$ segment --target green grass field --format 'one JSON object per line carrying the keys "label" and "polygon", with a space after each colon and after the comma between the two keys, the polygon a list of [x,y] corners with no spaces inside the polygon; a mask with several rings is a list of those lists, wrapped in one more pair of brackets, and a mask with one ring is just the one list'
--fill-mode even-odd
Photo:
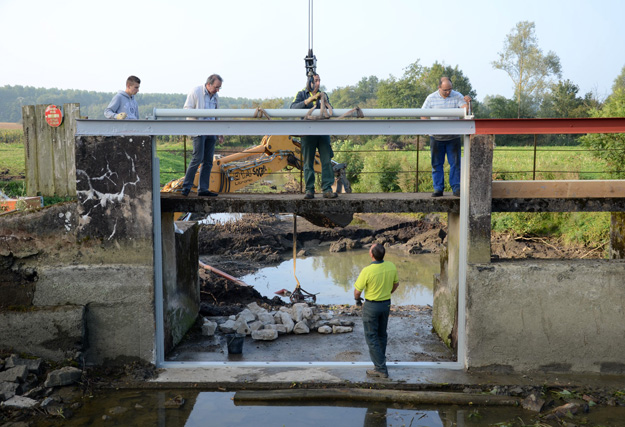
{"label": "green grass field", "polygon": [[[515,147],[497,147],[494,152],[493,163],[493,179],[506,180],[531,180],[534,176],[538,180],[591,179],[612,179],[605,162],[593,156],[591,152],[577,147],[541,147],[536,154],[535,160],[533,148]],[[564,242],[582,243],[591,247],[606,247],[609,239],[610,213],[493,213],[492,218],[493,230],[521,235],[548,236],[560,236]],[[24,195],[23,181],[24,169],[24,146],[22,142],[0,143],[0,189],[8,195],[13,197]],[[173,179],[183,177],[185,170],[183,142],[158,142],[157,149],[161,169],[160,182],[161,186]],[[400,156],[402,171],[397,179],[414,182],[417,156],[417,151],[385,151],[383,155]],[[430,154],[428,150],[421,150],[419,154],[420,186],[419,191],[427,191],[431,190]],[[261,192],[270,191],[269,186],[260,184],[249,188],[249,192]],[[187,155],[190,160],[193,145],[187,141]],[[381,155],[377,153],[357,153],[363,157]],[[44,201],[47,205],[59,200],[52,198]],[[291,173],[291,179],[299,179],[299,173]]]}

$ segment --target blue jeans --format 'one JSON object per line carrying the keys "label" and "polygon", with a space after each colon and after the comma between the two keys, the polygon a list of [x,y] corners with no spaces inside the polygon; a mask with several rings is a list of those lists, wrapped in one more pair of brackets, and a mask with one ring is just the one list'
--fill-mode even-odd
{"label": "blue jeans", "polygon": [[323,192],[331,192],[334,181],[334,174],[331,160],[333,153],[329,136],[315,136],[303,136],[301,146],[303,161],[303,171],[305,187],[306,192],[314,193],[315,187],[315,173],[314,168],[316,152],[318,150],[321,163],[321,186]]}
{"label": "blue jeans", "polygon": [[446,155],[450,166],[449,179],[449,184],[454,192],[460,190],[460,176],[461,154],[461,138],[459,137],[446,141],[438,141],[431,137],[430,138],[431,160],[434,191],[444,191],[445,184],[444,175],[444,164]]}
{"label": "blue jeans", "polygon": [[388,374],[386,363],[387,330],[388,320],[390,313],[391,300],[386,301],[378,302],[365,301],[362,312],[362,316],[365,338],[367,344],[369,348],[370,357],[377,371]]}
{"label": "blue jeans", "polygon": [[193,139],[193,152],[192,159],[188,167],[183,184],[183,190],[190,190],[193,186],[196,173],[200,163],[202,166],[200,173],[198,185],[198,191],[208,191],[210,183],[210,177],[216,141],[216,136],[195,136]]}

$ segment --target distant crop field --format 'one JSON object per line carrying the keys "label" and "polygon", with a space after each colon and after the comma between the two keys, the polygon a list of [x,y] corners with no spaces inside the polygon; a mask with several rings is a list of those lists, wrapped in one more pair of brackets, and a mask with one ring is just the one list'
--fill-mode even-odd
{"label": "distant crop field", "polygon": [[15,130],[19,129],[20,131],[23,127],[22,126],[22,124],[18,123],[0,122],[0,129],[11,130]]}

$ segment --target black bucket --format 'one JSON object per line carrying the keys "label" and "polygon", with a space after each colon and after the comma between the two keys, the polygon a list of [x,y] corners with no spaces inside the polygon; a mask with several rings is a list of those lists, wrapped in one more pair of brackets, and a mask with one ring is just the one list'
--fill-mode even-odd
{"label": "black bucket", "polygon": [[242,352],[245,335],[243,334],[236,333],[234,334],[228,334],[226,335],[228,351],[229,354],[241,354]]}

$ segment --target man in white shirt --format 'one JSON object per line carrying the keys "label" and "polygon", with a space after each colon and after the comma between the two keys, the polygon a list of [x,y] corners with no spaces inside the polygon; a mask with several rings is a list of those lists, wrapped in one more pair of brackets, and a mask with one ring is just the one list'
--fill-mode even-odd
{"label": "man in white shirt", "polygon": [[[444,172],[445,154],[450,165],[449,182],[454,196],[460,197],[460,175],[461,153],[461,139],[459,135],[431,135],[430,140],[431,158],[433,182],[434,191],[431,197],[438,197],[443,196],[444,184]],[[467,108],[471,98],[453,90],[453,85],[451,81],[448,77],[441,77],[439,80],[438,90],[429,95],[426,99],[422,107],[423,109],[458,108]],[[447,118],[433,118],[436,119],[449,119]],[[425,116],[421,119],[427,119]]]}
{"label": "man in white shirt", "polygon": [[[198,196],[216,196],[219,194],[209,190],[211,170],[217,137],[213,135],[198,135],[193,137],[193,152],[192,159],[188,167],[183,184],[182,195],[187,197],[193,185],[198,166],[202,165],[198,183]],[[219,99],[218,92],[222,86],[223,80],[218,74],[213,74],[207,78],[205,85],[196,87],[188,96],[184,105],[184,109],[217,109],[219,104]],[[215,117],[207,117],[200,120],[215,120]],[[219,136],[220,142],[223,142],[223,136]]]}

